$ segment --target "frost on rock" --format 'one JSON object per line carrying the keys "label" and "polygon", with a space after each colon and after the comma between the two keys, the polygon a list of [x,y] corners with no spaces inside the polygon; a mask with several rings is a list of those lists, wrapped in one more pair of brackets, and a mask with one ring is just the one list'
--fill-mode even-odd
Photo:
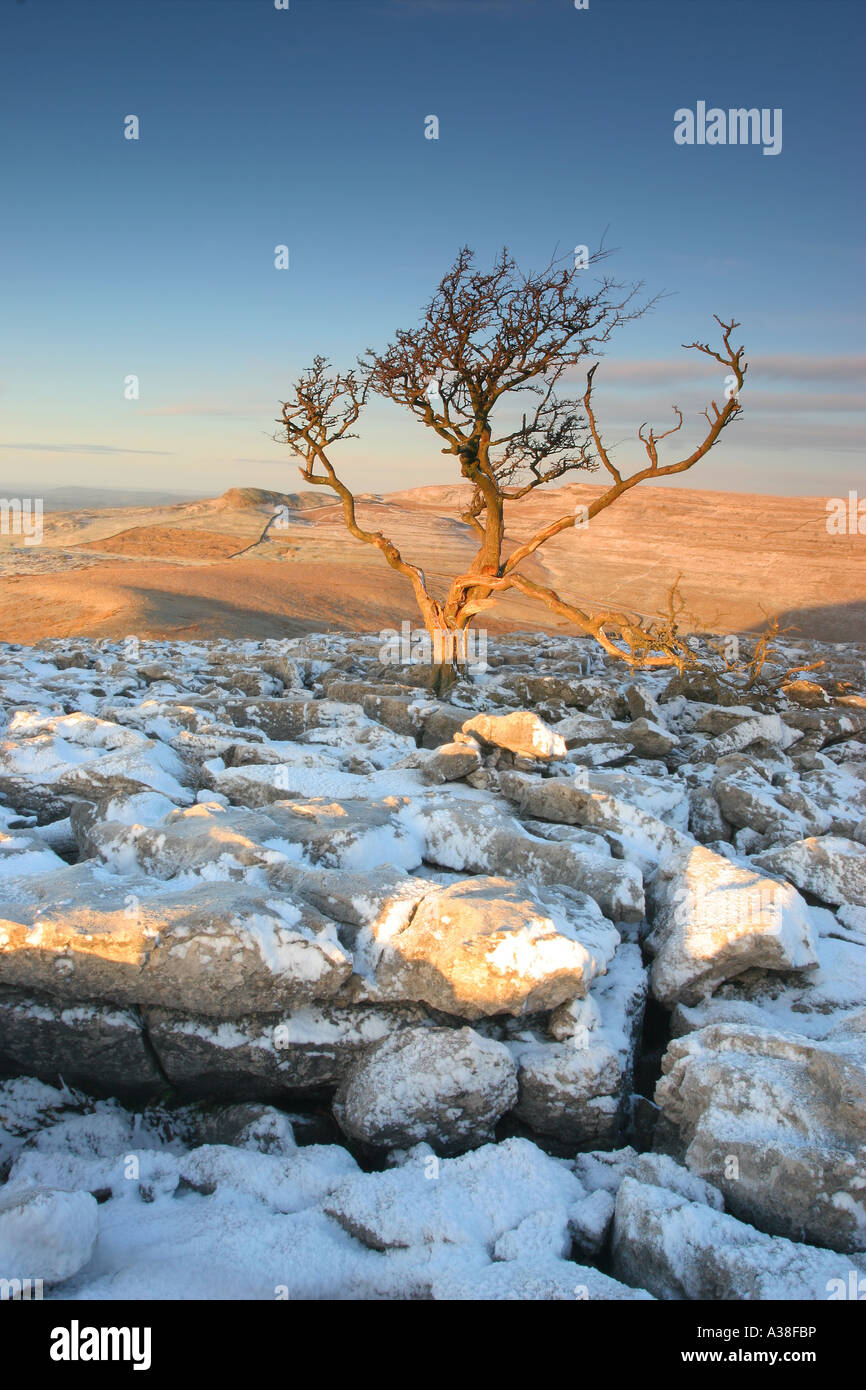
{"label": "frost on rock", "polygon": [[631,863],[611,857],[606,841],[597,835],[591,844],[569,841],[552,842],[533,834],[493,803],[460,801],[455,804],[436,796],[412,802],[400,813],[401,824],[418,835],[425,861],[442,867],[479,874],[510,875],[532,883],[551,886],[566,884],[588,893],[612,921],[640,921],[644,912],[644,892],[640,871]]}
{"label": "frost on rock", "polygon": [[755,967],[767,970],[803,969],[818,964],[807,906],[792,886],[765,878],[751,869],[741,868],[704,846],[694,845],[662,864],[654,885],[655,923],[647,943],[654,956],[650,979],[654,996],[668,1008],[677,1003],[695,1003],[720,982]]}
{"label": "frost on rock", "polygon": [[560,779],[533,777],[517,772],[507,772],[500,777],[501,792],[516,803],[521,813],[538,819],[593,828],[616,836],[627,856],[644,869],[649,869],[670,855],[689,846],[690,837],[633,801],[612,794],[606,790],[587,788]]}
{"label": "frost on rock", "polygon": [[849,904],[866,908],[866,846],[853,840],[830,835],[820,837],[810,837],[755,857],[754,861],[758,866],[781,876],[823,902],[837,906]]}
{"label": "frost on rock", "polygon": [[615,1142],[623,1128],[630,1096],[636,1046],[641,1029],[646,992],[646,979],[637,945],[621,944],[603,978],[594,988],[588,1002],[594,1007],[587,1021],[574,1009],[557,1011],[551,1022],[559,1041],[516,1042],[510,1045],[518,1065],[519,1096],[515,1113],[534,1130],[583,1147]]}
{"label": "frost on rock", "polygon": [[664,1153],[640,1153],[629,1146],[619,1150],[596,1151],[577,1155],[574,1164],[575,1173],[592,1196],[603,1192],[614,1199],[625,1177],[631,1177],[642,1183],[660,1187],[684,1197],[691,1202],[702,1203],[720,1211],[724,1206],[724,1198],[719,1190]]}
{"label": "frost on rock", "polygon": [[676,1129],[688,1168],[721,1189],[731,1212],[763,1230],[846,1252],[866,1250],[866,1036],[863,1032],[822,1042],[745,1025],[716,1023],[671,1043],[663,1062],[664,1071],[655,1095],[668,1122]]}
{"label": "frost on rock", "polygon": [[97,1237],[97,1203],[88,1192],[69,1192],[40,1187],[17,1188],[11,1184],[0,1192],[0,1280],[41,1280],[49,1284],[62,1282],[78,1272],[89,1261]]}
{"label": "frost on rock", "polygon": [[431,1140],[442,1151],[456,1151],[488,1142],[498,1120],[513,1106],[517,1096],[516,1071],[508,1051],[501,1043],[480,1036],[471,1029],[409,1027],[397,1032],[361,1055],[343,1078],[334,1103],[335,1116],[346,1135],[377,1148],[397,1148]]}
{"label": "frost on rock", "polygon": [[579,913],[547,908],[528,890],[503,878],[475,877],[425,895],[407,924],[390,934],[383,944],[376,970],[377,983],[394,998],[421,1001],[434,1008],[470,1020],[498,1014],[516,1015],[554,1008],[566,999],[582,994],[612,956],[619,939],[616,930],[604,921],[597,907],[587,898]]}
{"label": "frost on rock", "polygon": [[[0,1195],[36,1250],[41,1206],[20,1195],[46,1188],[60,1264],[10,1273],[13,1279],[73,1268],[46,1298],[565,1299],[827,1297],[828,1260],[858,1269],[864,1251],[866,966],[866,663],[858,645],[779,644],[787,669],[823,661],[822,675],[773,697],[692,676],[620,669],[581,638],[502,634],[486,670],[458,681],[448,701],[429,698],[423,669],[382,664],[376,635],[330,633],[286,640],[141,642],[47,640],[36,650],[8,646],[0,659],[0,1123]],[[83,1232],[92,1215],[100,1237],[88,1255]]]}
{"label": "frost on rock", "polygon": [[437,1177],[423,1160],[387,1172],[366,1174],[343,1183],[332,1192],[324,1208],[349,1232],[372,1249],[385,1250],[439,1243],[493,1247],[499,1239],[539,1210],[558,1210],[567,1224],[569,1207],[583,1196],[583,1189],[565,1162],[549,1157],[527,1140],[511,1139],[497,1145],[487,1145],[459,1157],[440,1161]]}
{"label": "frost on rock", "polygon": [[839,919],[828,914],[830,926],[822,931],[817,909],[809,910],[813,923],[817,923],[816,946],[818,965],[814,969],[792,972],[748,971],[719,986],[711,997],[692,1006],[678,1005],[671,1016],[671,1028],[675,1037],[713,1023],[739,1023],[800,1034],[818,1041],[838,1034],[863,1032],[866,1027],[866,941],[849,932]]}
{"label": "frost on rock", "polygon": [[618,1190],[613,1237],[613,1269],[615,1276],[627,1282],[639,1282],[660,1299],[814,1301],[826,1299],[840,1277],[845,1278],[850,1265],[831,1252],[762,1233],[734,1218],[671,1192],[626,1177]]}
{"label": "frost on rock", "polygon": [[175,752],[158,740],[151,740],[143,734],[81,712],[58,716],[45,716],[21,710],[14,714],[0,749],[0,793],[21,807],[34,810],[41,820],[54,820],[68,814],[76,798],[94,799],[106,794],[136,793],[149,788],[182,805],[193,800],[185,782],[185,767]]}

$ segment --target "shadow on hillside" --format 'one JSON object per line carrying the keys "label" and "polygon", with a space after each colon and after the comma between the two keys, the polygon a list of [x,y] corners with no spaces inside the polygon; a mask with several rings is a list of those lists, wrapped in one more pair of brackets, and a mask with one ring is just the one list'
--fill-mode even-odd
{"label": "shadow on hillside", "polygon": [[[866,601],[855,601],[836,605],[830,604],[813,607],[802,607],[784,610],[778,615],[780,630],[790,628],[787,638],[793,642],[805,638],[831,643],[840,642],[866,642]],[[761,631],[764,624],[759,622],[739,630],[742,635],[753,635]]]}

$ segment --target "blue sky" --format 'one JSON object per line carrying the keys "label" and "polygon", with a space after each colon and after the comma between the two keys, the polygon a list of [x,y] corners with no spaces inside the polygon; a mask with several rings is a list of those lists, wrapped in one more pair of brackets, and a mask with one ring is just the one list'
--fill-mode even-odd
{"label": "blue sky", "polygon": [[[673,401],[687,413],[682,442],[696,439],[703,407],[724,389],[720,373],[679,346],[714,333],[713,313],[738,319],[752,366],[743,395],[744,417],[682,485],[830,497],[862,485],[864,434],[864,244],[862,59],[866,13],[860,1],[593,0],[580,12],[571,0],[292,0],[288,12],[257,0],[0,0],[0,268],[4,330],[0,347],[0,483],[160,488],[211,495],[239,482],[292,491],[299,484],[292,458],[269,438],[292,377],[319,351],[343,366],[414,319],[462,243],[487,263],[504,243],[527,269],[582,243],[619,248],[605,269],[668,295],[649,316],[622,329],[596,374],[599,421],[629,459],[628,438],[644,419],[666,426]],[[356,441],[334,458],[358,490],[383,490],[451,479],[448,463],[416,422],[383,403],[368,408]],[[673,112],[703,100],[709,106],[783,109],[782,153],[765,156],[760,146],[677,146]],[[122,138],[128,114],[140,117],[140,140]],[[274,246],[290,247],[290,269],[274,269]],[[124,378],[139,376],[140,399],[124,400]],[[439,116],[439,140],[424,139],[424,119]]]}

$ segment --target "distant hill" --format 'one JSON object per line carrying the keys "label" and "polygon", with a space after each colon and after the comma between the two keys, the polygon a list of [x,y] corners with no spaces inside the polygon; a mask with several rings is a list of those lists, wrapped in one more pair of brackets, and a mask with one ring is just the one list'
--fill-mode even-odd
{"label": "distant hill", "polygon": [[292,510],[303,510],[334,502],[333,494],[326,490],[322,493],[311,490],[293,493],[285,493],[252,487],[232,487],[213,502],[213,510],[243,510],[269,506],[276,509],[282,505]]}
{"label": "distant hill", "polygon": [[[215,497],[183,501],[180,494],[134,489],[54,488],[47,493],[43,543],[27,547],[17,535],[0,536],[0,640],[29,643],[43,636],[287,636],[334,627],[364,632],[394,627],[404,618],[419,621],[410,584],[385,564],[379,552],[347,535],[339,501],[327,488],[286,492],[238,485]],[[866,535],[828,533],[825,499],[729,493],[647,486],[629,493],[584,529],[567,529],[523,563],[525,576],[588,608],[622,608],[648,616],[665,614],[676,577],[685,606],[680,625],[730,635],[762,628],[771,615],[798,634],[830,642],[862,640],[866,631]],[[460,517],[472,489],[453,483],[356,497],[358,523],[391,538],[406,559],[422,567],[435,595],[444,597],[452,577],[465,572],[477,548],[473,531]],[[559,516],[589,504],[600,489],[588,483],[540,489],[506,509],[506,553]],[[530,599],[512,592],[483,616],[484,627],[556,630],[570,625]]]}
{"label": "distant hill", "polygon": [[118,508],[153,507],[184,503],[196,500],[198,494],[192,491],[174,492],[153,489],[99,488],[73,485],[38,489],[31,483],[24,486],[20,483],[0,485],[0,496],[9,497],[42,496],[45,511],[110,509]]}

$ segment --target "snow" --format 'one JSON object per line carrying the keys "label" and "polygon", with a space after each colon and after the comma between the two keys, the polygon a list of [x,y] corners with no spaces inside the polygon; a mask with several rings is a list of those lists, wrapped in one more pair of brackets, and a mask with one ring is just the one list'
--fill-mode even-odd
{"label": "snow", "polygon": [[614,1270],[622,1277],[642,1267],[651,1289],[658,1297],[702,1299],[713,1298],[801,1301],[827,1299],[831,1284],[851,1267],[866,1269],[866,1258],[845,1256],[760,1232],[733,1217],[663,1189],[625,1177],[619,1190],[615,1217]]}
{"label": "snow", "polygon": [[[0,895],[12,924],[12,904],[38,907],[24,919],[27,946],[47,940],[64,902],[77,909],[88,895],[100,910],[132,888],[158,922],[160,897],[185,890],[221,904],[216,884],[245,884],[249,903],[166,939],[173,968],[250,968],[270,1012],[250,1013],[246,988],[237,989],[237,1016],[208,1019],[161,1007],[149,1030],[207,1058],[201,1073],[296,1077],[295,1056],[326,1058],[331,1086],[343,1085],[339,1068],[387,1051],[408,1025],[420,1038],[410,1071],[394,1066],[367,1108],[369,1120],[399,1120],[413,1106],[453,1123],[467,1094],[480,1104],[479,1065],[499,1055],[557,1080],[566,1108],[590,1110],[616,1150],[577,1153],[578,1142],[551,1144],[558,1158],[528,1138],[506,1138],[445,1159],[432,1143],[379,1151],[369,1172],[363,1148],[296,1140],[283,1109],[220,1135],[221,1101],[208,1097],[209,1132],[176,1109],[135,1110],[23,1077],[0,1082],[0,1276],[44,1278],[46,1298],[590,1300],[662,1297],[825,1298],[828,1280],[865,1261],[775,1237],[724,1212],[718,1188],[665,1153],[637,1152],[612,1125],[628,1107],[635,1029],[647,983],[645,945],[665,880],[683,851],[695,867],[691,951],[700,964],[761,926],[783,950],[774,970],[762,959],[740,979],[728,960],[673,1012],[675,1035],[719,1022],[756,1030],[810,1096],[816,1083],[802,1062],[804,1039],[856,1073],[866,997],[866,913],[860,883],[866,810],[866,752],[855,713],[828,708],[828,736],[785,706],[782,714],[660,698],[666,676],[642,675],[641,736],[671,743],[635,757],[623,713],[628,676],[605,669],[579,686],[588,709],[549,729],[531,710],[515,710],[514,686],[534,670],[575,676],[571,639],[501,639],[507,660],[443,705],[417,690],[380,712],[409,735],[365,714],[360,703],[319,698],[318,679],[368,680],[378,640],[337,633],[285,642],[143,642],[134,661],[114,642],[91,642],[81,665],[57,667],[46,653],[5,648],[0,669],[5,728],[0,755]],[[499,875],[537,907],[520,930],[492,938],[487,964],[530,982],[577,969],[587,993],[531,1016],[484,1016],[450,1069],[438,1069],[426,1031],[456,1036],[459,1020],[377,988],[376,972],[425,895],[478,874]],[[432,718],[447,732],[466,710],[524,737],[546,775],[517,774],[496,740],[484,742],[480,774],[432,792],[423,777]],[[47,1033],[58,1017],[92,1043],[102,1028],[125,1040],[141,1027],[136,1010],[67,995],[28,999],[19,1007]],[[745,1138],[772,1141],[784,1098],[773,1069],[748,1053],[738,1093],[752,1105]],[[689,794],[700,786],[744,812],[716,856],[689,833]],[[860,1219],[855,1186],[826,1196],[841,1216]],[[97,848],[85,865],[65,865],[77,836]],[[311,997],[333,975],[338,997],[316,1004]],[[828,906],[808,908],[792,890],[797,883]],[[273,739],[285,712],[298,737]],[[590,740],[566,754],[562,734]],[[305,1097],[304,1122],[325,1097]],[[542,799],[523,807],[521,786]],[[574,797],[564,815],[557,788]],[[764,902],[761,884],[781,890]]]}
{"label": "snow", "polygon": [[432,1176],[426,1164],[418,1162],[385,1172],[368,1174],[340,1183],[332,1193],[325,1207],[346,1229],[360,1235],[368,1245],[381,1250],[439,1243],[492,1247],[499,1238],[541,1208],[559,1208],[566,1212],[584,1193],[566,1161],[548,1157],[532,1143],[522,1139],[509,1139],[498,1145],[487,1145],[454,1159],[443,1159]]}
{"label": "snow", "polygon": [[452,1272],[441,1275],[433,1280],[432,1297],[437,1300],[538,1301],[645,1300],[653,1297],[645,1291],[634,1289],[602,1273],[598,1269],[563,1260],[529,1259],[493,1264],[471,1277]]}
{"label": "snow", "polygon": [[57,1191],[47,1188],[22,1188],[10,1183],[0,1193],[0,1279],[8,1280],[39,1279],[51,1284],[67,1279],[88,1262],[97,1237],[97,1203],[89,1193]]}
{"label": "snow", "polygon": [[[76,1300],[127,1299],[341,1299],[404,1297],[528,1298],[645,1297],[588,1268],[565,1260],[571,1209],[585,1194],[566,1161],[550,1158],[525,1139],[487,1146],[456,1159],[437,1160],[420,1147],[389,1172],[364,1174],[345,1148],[317,1144],[280,1156],[215,1143],[190,1149],[103,1101],[84,1114],[63,1115],[76,1098],[35,1082],[0,1082],[0,1113],[8,1126],[10,1103],[14,1103],[19,1125],[37,1135],[35,1148],[19,1150],[4,1194],[33,1194],[49,1183],[79,1189],[54,1197],[51,1248],[36,1246],[44,1221],[26,1227],[36,1278],[62,1269],[47,1256],[67,1258],[75,1238],[76,1270],[44,1296]],[[85,1188],[112,1192],[98,1207]],[[347,1229],[371,1227],[374,1244]]]}

